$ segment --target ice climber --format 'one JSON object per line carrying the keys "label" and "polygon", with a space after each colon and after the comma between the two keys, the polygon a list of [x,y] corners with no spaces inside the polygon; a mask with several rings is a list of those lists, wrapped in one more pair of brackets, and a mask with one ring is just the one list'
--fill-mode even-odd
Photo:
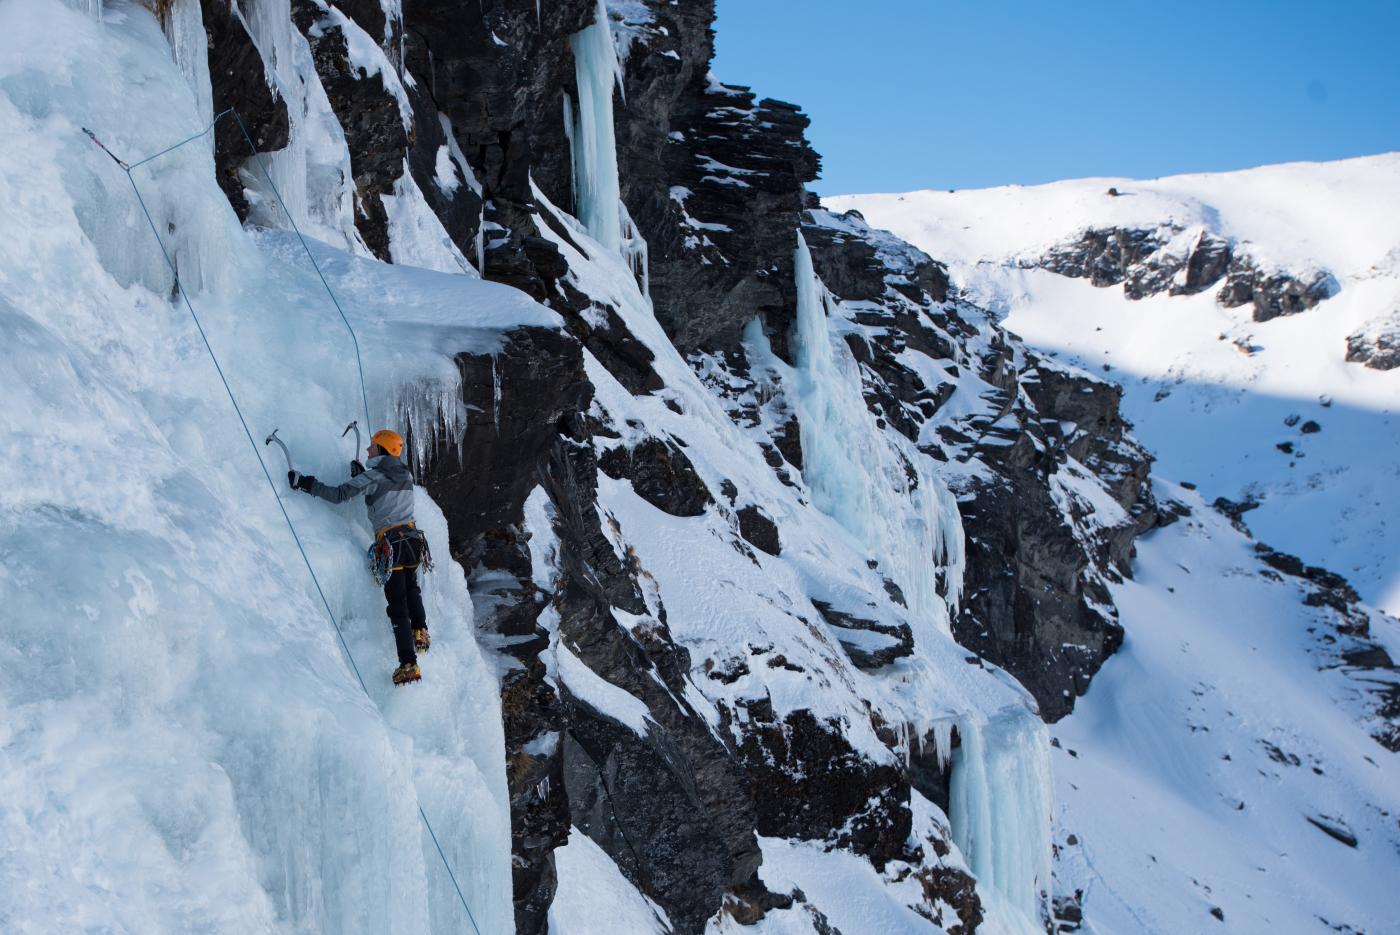
{"label": "ice climber", "polygon": [[396,685],[421,679],[416,653],[429,651],[430,641],[417,575],[419,566],[428,562],[426,541],[413,520],[414,478],[401,459],[403,440],[399,434],[388,429],[375,432],[367,449],[367,465],[352,460],[349,481],[332,487],[311,476],[289,470],[288,479],[292,487],[333,503],[340,503],[364,494],[370,521],[376,532],[370,551],[372,569],[383,585],[399,663],[392,677]]}

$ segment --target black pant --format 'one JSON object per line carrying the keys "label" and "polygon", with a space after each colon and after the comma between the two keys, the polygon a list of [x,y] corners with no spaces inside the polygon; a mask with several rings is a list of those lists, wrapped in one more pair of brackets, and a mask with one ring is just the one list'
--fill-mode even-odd
{"label": "black pant", "polygon": [[387,605],[386,612],[392,624],[398,658],[400,665],[417,663],[412,630],[426,627],[426,619],[415,568],[395,569],[384,588]]}

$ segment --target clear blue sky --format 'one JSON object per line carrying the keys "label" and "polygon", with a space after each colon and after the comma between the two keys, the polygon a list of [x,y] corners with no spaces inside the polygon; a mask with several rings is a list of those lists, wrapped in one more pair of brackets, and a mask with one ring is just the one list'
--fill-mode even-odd
{"label": "clear blue sky", "polygon": [[1126,0],[718,0],[716,73],[720,80],[801,105],[814,121],[808,136],[823,157],[823,178],[813,186],[821,194],[978,187],[1102,175],[1141,177],[1231,169],[1283,161],[1333,159],[1400,149],[1400,0],[1227,0],[1148,3]]}

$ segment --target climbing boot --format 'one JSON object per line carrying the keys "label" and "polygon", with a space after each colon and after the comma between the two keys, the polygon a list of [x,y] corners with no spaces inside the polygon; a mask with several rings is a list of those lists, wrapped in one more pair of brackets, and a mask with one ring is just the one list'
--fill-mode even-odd
{"label": "climbing boot", "polygon": [[418,681],[421,679],[421,672],[417,663],[409,663],[398,666],[394,672],[392,677],[394,684],[400,685]]}
{"label": "climbing boot", "polygon": [[431,643],[429,632],[426,627],[413,629],[415,651],[419,654],[428,653]]}

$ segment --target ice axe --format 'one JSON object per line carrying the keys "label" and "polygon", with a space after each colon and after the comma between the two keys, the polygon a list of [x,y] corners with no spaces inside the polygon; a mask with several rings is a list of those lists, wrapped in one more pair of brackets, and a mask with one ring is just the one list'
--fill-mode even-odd
{"label": "ice axe", "polygon": [[284,442],[277,436],[278,430],[274,428],[274,431],[265,439],[264,444],[269,445],[274,442],[280,447],[286,459],[289,472],[294,472],[289,452]]}
{"label": "ice axe", "polygon": [[356,439],[355,451],[352,460],[358,460],[362,440],[357,420],[356,420],[347,425],[341,436],[343,439],[352,429],[355,433]]}

